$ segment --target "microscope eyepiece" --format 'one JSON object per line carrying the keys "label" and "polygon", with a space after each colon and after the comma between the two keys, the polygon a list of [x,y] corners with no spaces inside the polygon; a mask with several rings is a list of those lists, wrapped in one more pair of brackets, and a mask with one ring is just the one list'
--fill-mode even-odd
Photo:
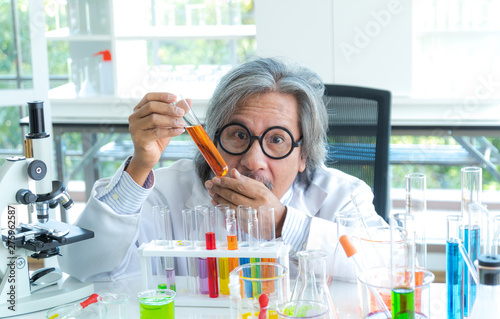
{"label": "microscope eyepiece", "polygon": [[28,107],[29,123],[29,127],[30,131],[27,135],[27,137],[32,138],[41,138],[49,136],[45,131],[45,127],[43,107],[43,101],[32,101],[28,102],[27,101]]}

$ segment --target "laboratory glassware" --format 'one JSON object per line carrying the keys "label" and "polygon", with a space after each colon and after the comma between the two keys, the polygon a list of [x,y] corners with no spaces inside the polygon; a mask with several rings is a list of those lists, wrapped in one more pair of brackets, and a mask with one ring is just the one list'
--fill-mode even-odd
{"label": "laboratory glassware", "polygon": [[425,216],[426,210],[426,175],[419,173],[406,174],[406,213],[414,215],[415,233],[415,245],[417,264],[419,267],[426,268],[427,260],[426,226],[425,225],[427,221]]}
{"label": "laboratory glassware", "polygon": [[[182,212],[183,227],[184,235],[184,239],[181,245],[187,249],[194,249],[195,245],[196,231],[196,224],[195,211],[191,209],[183,209]],[[197,257],[186,257],[187,267],[187,289],[193,293],[198,293],[198,283],[197,279],[198,275],[197,266]]]}
{"label": "laboratory glassware", "polygon": [[[219,295],[219,288],[217,270],[217,258],[213,257],[206,258],[207,264],[209,291],[210,298],[217,298]],[[215,214],[214,210],[209,209],[204,219],[205,223],[206,250],[216,250],[215,221]]]}
{"label": "laboratory glassware", "polygon": [[[238,250],[237,231],[237,224],[235,214],[235,209],[228,209],[226,212],[226,222],[227,244],[228,250]],[[229,272],[235,269],[238,265],[238,258],[228,258],[228,264]]]}
{"label": "laboratory glassware", "polygon": [[314,301],[304,300],[299,301],[294,301],[288,302],[280,306],[278,310],[278,319],[294,319],[298,318],[313,319],[325,319],[329,318],[328,310],[329,312],[328,305]]}
{"label": "laboratory glassware", "polygon": [[228,171],[228,167],[223,158],[201,124],[193,110],[185,100],[180,96],[176,106],[182,107],[186,112],[183,117],[186,124],[185,128],[199,149],[201,153],[216,176],[222,176],[226,175]]}
{"label": "laboratory glassware", "polygon": [[[155,227],[155,245],[167,249],[173,249],[172,231],[171,224],[171,210],[164,206],[154,206],[152,208]],[[163,289],[167,288],[175,290],[175,269],[173,257],[156,257],[156,268],[157,280],[156,285],[159,289]]]}
{"label": "laboratory glassware", "polygon": [[305,250],[297,253],[297,257],[299,261],[299,273],[291,297],[290,301],[310,300],[322,303],[328,306],[329,312],[329,318],[338,318],[337,310],[333,302],[327,282],[326,267],[326,259],[327,255],[324,251],[318,250]]}
{"label": "laboratory glassware", "polygon": [[80,303],[70,304],[56,307],[52,309],[47,313],[47,317],[50,318],[70,319],[77,318],[101,318],[105,313],[106,308],[101,306],[98,302],[98,294],[93,294],[88,298]]}
{"label": "laboratory glassware", "polygon": [[[215,231],[217,244],[221,247],[227,247],[227,242],[226,217],[231,205],[225,204],[220,204],[215,206],[215,213],[216,233]],[[229,295],[229,272],[236,267],[231,268],[229,264],[229,257],[219,257],[218,260],[218,268],[220,292],[223,295]],[[236,226],[234,230],[236,231]]]}
{"label": "laboratory glassware", "polygon": [[[260,263],[240,265],[230,273],[231,319],[238,319],[244,318],[251,319],[259,319],[260,309],[259,299],[262,294],[266,294],[269,299],[267,311],[269,315],[268,318],[276,318],[278,306],[289,300],[289,287],[288,268],[278,263],[274,263],[260,262]],[[251,268],[258,265],[262,271],[261,276],[258,277],[251,275]],[[249,294],[242,287],[260,286],[262,290]],[[273,287],[273,290],[265,290],[266,287]],[[264,274],[272,274],[270,277]]]}
{"label": "laboratory glassware", "polygon": [[[469,257],[472,262],[475,262],[480,252],[480,216],[476,210],[471,210],[471,203],[481,204],[482,176],[482,169],[478,167],[465,167],[461,169],[461,189],[462,199],[461,204],[462,216],[464,220],[464,228],[462,241]],[[464,294],[464,307],[463,311],[466,318],[470,315],[476,296],[476,284],[470,274],[465,274],[463,280]]]}
{"label": "laboratory glassware", "polygon": [[[250,206],[244,205],[237,205],[237,213],[238,235],[238,245],[241,247],[248,247],[249,243],[248,226],[248,220],[250,216],[250,212],[254,209]],[[252,282],[244,282],[244,289],[247,295],[252,295]],[[242,265],[250,263],[250,258],[242,257],[239,260],[239,264]],[[244,268],[245,275],[251,278],[251,268]]]}
{"label": "laboratory glassware", "polygon": [[116,293],[107,293],[101,294],[98,298],[99,302],[106,306],[106,314],[105,319],[127,319],[129,310],[128,308],[130,296],[125,293],[114,294]]}
{"label": "laboratory glassware", "polygon": [[143,291],[138,293],[138,297],[140,313],[140,319],[154,319],[158,318],[171,319],[175,319],[175,307],[174,302],[176,294],[174,291],[166,289],[161,289],[157,290],[151,290]]}
{"label": "laboratory glassware", "polygon": [[479,275],[479,283],[477,291],[477,296],[470,318],[473,319],[495,319],[500,318],[500,255],[480,255],[477,262]]}
{"label": "laboratory glassware", "polygon": [[[206,205],[198,205],[194,207],[196,217],[197,229],[197,239],[196,244],[199,248],[206,249],[206,228],[205,221],[208,217],[210,207]],[[207,257],[197,257],[198,280],[199,278],[198,286],[200,294],[209,294],[208,264]]]}
{"label": "laboratory glassware", "polygon": [[461,216],[451,215],[447,217],[447,231],[446,254],[446,269],[447,301],[448,306],[447,311],[447,318],[452,319],[461,319],[463,315],[463,306],[462,308],[463,297],[462,282],[464,274],[464,262],[460,252],[461,238],[460,231],[463,231],[463,222]]}
{"label": "laboratory glassware", "polygon": [[273,246],[277,244],[276,240],[275,229],[275,216],[274,207],[268,206],[260,206],[258,209],[258,214],[260,233],[260,247],[269,247]]}
{"label": "laboratory glassware", "polygon": [[[397,213],[390,216],[391,238],[391,285],[392,289],[391,296],[391,301],[392,319],[415,318],[415,263],[414,216],[407,213]],[[396,230],[398,226],[405,230],[405,236],[401,244],[396,239]]]}
{"label": "laboratory glassware", "polygon": [[[351,211],[335,212],[335,220],[337,227],[337,240],[343,235],[347,235],[352,238],[356,246],[357,242],[357,239],[361,237],[364,228],[361,214],[356,210]],[[348,262],[346,255],[339,241],[337,243],[334,252],[331,268],[329,273],[331,273],[333,278],[340,281],[350,281],[354,282],[359,275],[354,267],[347,269],[343,266]]]}

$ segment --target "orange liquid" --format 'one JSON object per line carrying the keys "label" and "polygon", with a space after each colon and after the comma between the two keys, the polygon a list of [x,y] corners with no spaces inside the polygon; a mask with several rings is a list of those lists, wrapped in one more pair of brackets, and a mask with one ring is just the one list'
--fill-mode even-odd
{"label": "orange liquid", "polygon": [[[271,278],[275,277],[275,270],[272,266],[265,265],[261,266],[261,272],[262,278]],[[273,294],[275,290],[274,281],[270,280],[271,281],[266,281],[262,282],[262,292],[268,294]],[[265,262],[276,263],[276,259],[274,258],[261,258],[261,262]]]}
{"label": "orange liquid", "polygon": [[229,235],[227,236],[228,250],[236,250],[238,249],[237,240],[237,235]]}
{"label": "orange liquid", "polygon": [[228,171],[228,167],[221,155],[215,146],[202,126],[199,125],[197,126],[186,127],[186,129],[189,134],[194,141],[198,148],[216,176],[223,177]]}
{"label": "orange liquid", "polygon": [[[237,244],[237,235],[229,235],[227,236],[228,250],[236,250],[238,249]],[[228,267],[230,272],[238,266],[239,264],[238,258],[228,258],[229,265]]]}

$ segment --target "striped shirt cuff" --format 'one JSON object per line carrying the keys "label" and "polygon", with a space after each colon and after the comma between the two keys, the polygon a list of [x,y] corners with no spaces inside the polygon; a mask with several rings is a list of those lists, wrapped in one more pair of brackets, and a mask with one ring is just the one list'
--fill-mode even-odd
{"label": "striped shirt cuff", "polygon": [[311,218],[302,212],[287,205],[287,213],[283,227],[282,234],[283,241],[291,246],[291,251],[295,253],[301,251],[305,249],[307,245],[307,239],[309,235],[309,231],[311,222]]}
{"label": "striped shirt cuff", "polygon": [[117,171],[109,183],[96,197],[97,199],[106,204],[118,214],[125,215],[138,213],[143,203],[149,195],[154,185],[154,173],[150,172],[142,188],[141,185],[140,187],[124,169],[130,160],[126,160]]}

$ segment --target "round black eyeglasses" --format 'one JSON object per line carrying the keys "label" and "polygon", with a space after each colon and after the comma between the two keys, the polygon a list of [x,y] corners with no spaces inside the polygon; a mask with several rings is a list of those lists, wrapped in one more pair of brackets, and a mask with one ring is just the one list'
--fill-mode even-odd
{"label": "round black eyeglasses", "polygon": [[216,132],[215,137],[215,144],[220,143],[222,149],[227,153],[233,155],[241,155],[247,152],[255,140],[258,140],[262,150],[265,155],[272,159],[282,159],[290,155],[295,147],[301,146],[302,140],[296,142],[291,132],[286,128],[279,126],[274,126],[269,128],[260,136],[253,136],[247,127],[238,123],[229,123]]}

